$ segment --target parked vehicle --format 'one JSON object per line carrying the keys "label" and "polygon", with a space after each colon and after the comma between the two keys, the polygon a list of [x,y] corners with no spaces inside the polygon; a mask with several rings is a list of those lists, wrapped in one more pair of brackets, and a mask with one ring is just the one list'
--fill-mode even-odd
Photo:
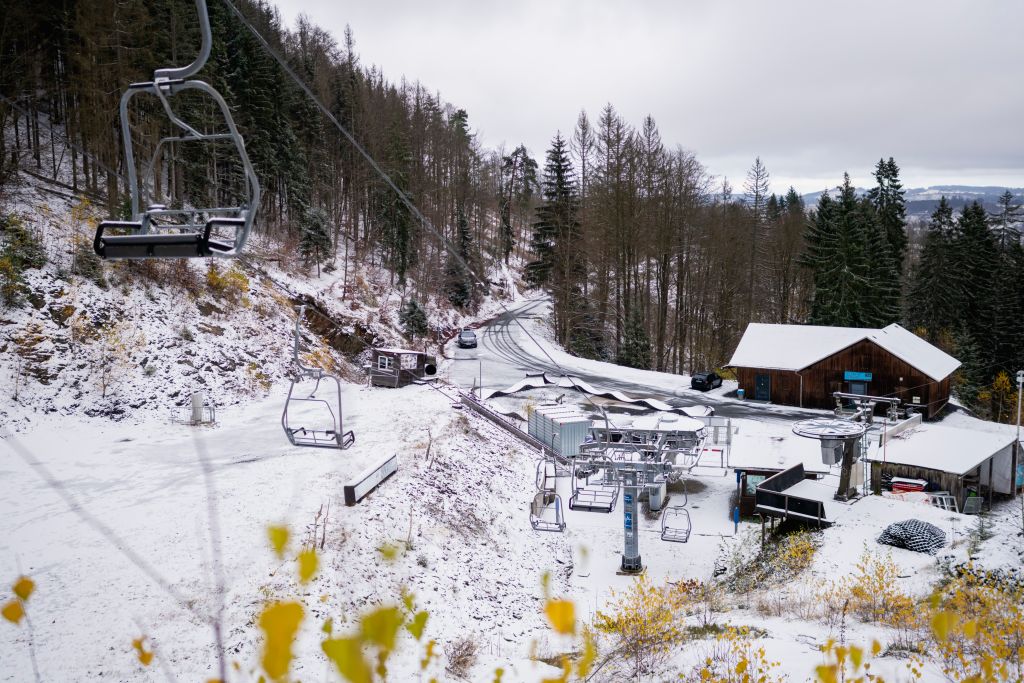
{"label": "parked vehicle", "polygon": [[467,329],[463,329],[459,334],[457,340],[457,344],[459,348],[477,348],[477,337],[474,331]]}
{"label": "parked vehicle", "polygon": [[706,391],[722,386],[722,379],[714,372],[701,372],[694,374],[691,378],[691,389]]}

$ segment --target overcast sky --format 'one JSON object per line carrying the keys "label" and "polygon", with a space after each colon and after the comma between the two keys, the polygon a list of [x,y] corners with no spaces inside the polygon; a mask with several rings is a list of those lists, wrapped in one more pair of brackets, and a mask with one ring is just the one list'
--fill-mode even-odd
{"label": "overcast sky", "polygon": [[1024,3],[1017,0],[951,1],[901,0],[836,2],[743,0],[588,2],[464,0],[349,2],[334,0],[275,0],[291,27],[301,12],[341,39],[345,24],[351,25],[362,63],[379,65],[390,80],[415,79],[466,111],[484,146],[525,144],[540,159],[556,131],[570,134],[581,108],[594,118],[608,101],[635,127],[649,112],[659,125],[665,143],[691,149],[714,175],[726,175],[738,190],[754,157],[760,155],[772,176],[772,190],[783,191],[792,184],[805,193],[836,185],[846,169],[860,186],[871,184],[870,170],[881,155],[896,157],[906,187],[953,183],[1024,186]]}

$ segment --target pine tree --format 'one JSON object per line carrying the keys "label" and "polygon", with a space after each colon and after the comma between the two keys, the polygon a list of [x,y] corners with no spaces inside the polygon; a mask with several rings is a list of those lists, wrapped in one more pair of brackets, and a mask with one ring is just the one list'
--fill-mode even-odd
{"label": "pine tree", "polygon": [[866,322],[863,307],[869,287],[863,208],[857,199],[848,174],[845,174],[837,198],[833,199],[826,193],[821,196],[817,209],[811,215],[805,235],[807,249],[800,261],[812,271],[813,290],[809,320],[814,325],[862,327]]}
{"label": "pine tree", "polygon": [[472,239],[464,209],[460,206],[456,211],[456,239],[455,246],[457,257],[449,252],[447,255],[446,282],[445,286],[448,299],[453,305],[459,308],[466,308],[475,303],[473,280],[470,270],[466,267],[473,263],[472,250]]}
{"label": "pine tree", "polygon": [[960,308],[960,323],[964,333],[970,336],[985,366],[992,366],[995,361],[995,341],[992,334],[996,324],[996,294],[994,283],[999,264],[998,248],[994,237],[988,226],[987,215],[980,203],[974,202],[964,208],[958,219],[957,237],[954,241],[954,258],[953,270],[960,274],[966,284],[965,297]]}
{"label": "pine tree", "polygon": [[556,337],[560,343],[566,344],[570,335],[571,321],[575,319],[583,284],[587,274],[582,249],[582,233],[578,218],[579,200],[577,187],[565,140],[557,133],[547,154],[542,185],[543,202],[538,208],[531,247],[538,258],[527,265],[527,277],[533,286],[550,285],[554,304]]}
{"label": "pine tree", "polygon": [[907,246],[905,192],[899,179],[899,168],[891,156],[888,161],[880,159],[873,174],[878,184],[868,192],[868,197],[875,209],[878,222],[886,237],[890,248],[890,253],[898,275],[902,276]]}
{"label": "pine tree", "polygon": [[988,366],[987,357],[979,346],[974,335],[965,329],[960,329],[955,337],[955,349],[956,357],[961,361],[961,365],[954,379],[955,392],[960,402],[969,409],[977,413],[983,419],[987,418],[984,394],[990,378],[993,374]]}
{"label": "pine tree", "polygon": [[616,360],[617,364],[629,367],[643,369],[651,369],[651,344],[645,328],[644,322],[638,310],[634,308],[626,325],[625,332]]}
{"label": "pine tree", "polygon": [[429,330],[426,315],[423,309],[415,299],[409,299],[403,306],[399,314],[399,321],[403,328],[405,336],[412,340],[426,335]]}
{"label": "pine tree", "polygon": [[875,210],[869,200],[862,200],[859,206],[863,228],[865,243],[864,252],[866,256],[865,285],[862,297],[863,325],[881,328],[899,320],[902,301],[899,272],[891,244]]}
{"label": "pine tree", "polygon": [[1021,223],[1024,218],[1022,214],[1022,206],[1014,203],[1014,195],[1007,189],[998,199],[999,211],[990,215],[990,223],[1001,251],[1005,251],[1014,244],[1020,245],[1021,237]]}
{"label": "pine tree", "polygon": [[762,248],[761,244],[766,220],[766,213],[769,185],[769,173],[758,156],[754,163],[748,171],[744,187],[750,215],[748,276],[747,293],[747,320],[752,321],[761,318],[754,311],[754,298],[761,268],[760,257]]}
{"label": "pine tree", "polygon": [[504,262],[507,264],[516,243],[516,228],[513,224],[513,209],[517,208],[521,211],[530,205],[537,182],[536,176],[537,164],[530,156],[524,145],[520,145],[509,155],[503,157],[500,177],[499,198],[499,213],[501,229],[500,236],[501,251]]}
{"label": "pine tree", "polygon": [[965,297],[965,283],[955,265],[954,240],[957,229],[952,208],[944,195],[932,215],[927,228],[920,258],[912,274],[907,305],[907,320],[911,328],[923,328],[926,338],[933,344],[952,332],[959,319]]}
{"label": "pine tree", "polygon": [[330,257],[332,248],[331,239],[331,234],[328,217],[325,211],[319,208],[310,208],[305,211],[300,226],[300,234],[299,251],[308,266],[314,262],[318,266]]}

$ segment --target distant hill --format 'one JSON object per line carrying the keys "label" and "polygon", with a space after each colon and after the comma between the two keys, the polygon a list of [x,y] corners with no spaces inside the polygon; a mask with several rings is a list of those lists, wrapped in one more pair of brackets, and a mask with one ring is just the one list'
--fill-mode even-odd
{"label": "distant hill", "polygon": [[[924,188],[910,188],[906,190],[907,212],[909,217],[927,217],[934,211],[941,197],[945,195],[956,211],[972,201],[980,201],[987,210],[992,212],[996,211],[999,196],[1008,189],[1016,196],[1019,203],[1024,203],[1024,188],[1010,188],[995,186],[937,185]],[[824,192],[820,191],[802,195],[806,205],[809,209],[815,206]],[[858,195],[866,194],[867,190],[863,188],[855,188]]]}

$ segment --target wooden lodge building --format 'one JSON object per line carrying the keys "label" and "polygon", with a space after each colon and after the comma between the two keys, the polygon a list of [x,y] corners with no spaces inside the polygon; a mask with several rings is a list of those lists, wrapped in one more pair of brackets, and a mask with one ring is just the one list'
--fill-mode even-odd
{"label": "wooden lodge building", "polygon": [[959,361],[897,324],[878,329],[750,323],[727,367],[735,368],[739,387],[747,399],[801,407],[827,409],[835,407],[834,392],[897,397],[927,418],[935,417],[948,401],[950,394],[950,376],[960,365]]}

